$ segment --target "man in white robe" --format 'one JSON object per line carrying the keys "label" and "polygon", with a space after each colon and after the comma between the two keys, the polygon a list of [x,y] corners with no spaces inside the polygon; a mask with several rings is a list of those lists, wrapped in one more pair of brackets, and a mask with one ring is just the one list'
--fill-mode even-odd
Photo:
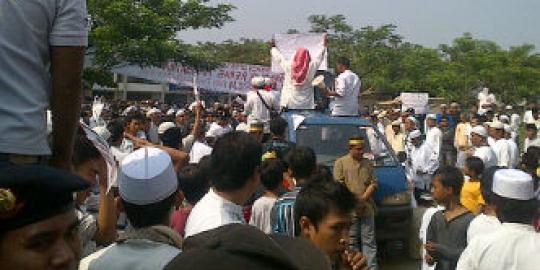
{"label": "man in white robe", "polygon": [[536,232],[532,224],[539,204],[535,197],[533,180],[531,176],[522,171],[513,169],[501,169],[494,174],[493,189],[498,218],[502,223],[501,228],[490,234],[483,235],[473,238],[461,255],[456,270],[480,270],[484,269],[495,270],[507,270],[511,269],[522,270],[537,270],[540,265],[540,234]]}
{"label": "man in white robe", "polygon": [[442,142],[442,138],[443,134],[439,127],[437,127],[437,122],[436,115],[434,114],[428,114],[426,118],[426,125],[427,123],[428,130],[426,134],[426,142],[427,142],[433,146],[439,151],[440,151]]}
{"label": "man in white robe", "polygon": [[[309,61],[309,65],[303,81],[299,82],[293,79],[293,68],[294,60],[287,60],[275,46],[274,41],[272,44],[271,54],[274,59],[277,59],[277,61],[281,67],[285,72],[283,87],[281,93],[280,104],[283,108],[300,110],[305,109],[315,109],[314,93],[314,89],[312,85],[312,82],[319,67],[323,61],[326,54],[327,38],[325,37],[323,42],[324,48],[321,53]],[[306,48],[297,48],[301,50]]]}
{"label": "man in white robe", "polygon": [[418,129],[409,134],[409,139],[412,146],[407,164],[408,174],[414,185],[415,189],[422,192],[429,192],[431,187],[431,179],[433,174],[439,165],[439,156],[434,146],[433,146],[428,142],[423,142],[421,133]]}
{"label": "man in white robe", "polygon": [[496,155],[492,149],[487,143],[488,131],[482,126],[477,126],[472,128],[471,133],[471,141],[473,148],[469,155],[475,156],[479,158],[483,161],[485,168],[494,167],[492,166],[497,166],[498,163]]}
{"label": "man in white robe", "polygon": [[271,110],[278,111],[279,109],[279,105],[276,99],[274,94],[268,90],[264,90],[265,82],[263,77],[255,77],[251,79],[252,89],[248,92],[246,101],[244,104],[244,112],[248,115],[247,122],[248,125],[255,122],[264,123],[266,127],[271,117]]}
{"label": "man in white robe", "polygon": [[500,122],[493,122],[490,127],[494,130],[493,135],[496,142],[492,145],[493,151],[494,151],[498,161],[498,166],[503,167],[510,168],[512,167],[511,154],[511,150],[509,145],[506,139],[504,129],[504,125]]}
{"label": "man in white robe", "polygon": [[337,62],[336,67],[336,71],[340,73],[335,82],[335,89],[331,90],[324,86],[321,89],[325,95],[332,98],[330,105],[331,114],[334,116],[355,116],[359,114],[359,103],[358,99],[360,92],[361,82],[357,74],[356,74],[350,70],[350,60],[344,57],[340,57]]}

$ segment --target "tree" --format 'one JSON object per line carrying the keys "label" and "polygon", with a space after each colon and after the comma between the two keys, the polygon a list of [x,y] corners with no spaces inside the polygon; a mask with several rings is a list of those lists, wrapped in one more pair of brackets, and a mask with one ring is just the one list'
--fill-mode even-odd
{"label": "tree", "polygon": [[213,58],[204,51],[183,43],[177,36],[177,32],[188,29],[209,28],[219,28],[233,19],[229,14],[234,6],[227,4],[219,4],[215,6],[207,5],[204,0],[88,0],[88,6],[93,26],[90,35],[90,44],[95,48],[94,63],[106,69],[116,65],[125,63],[146,66],[154,65],[159,66],[168,61],[173,61],[198,68],[210,68],[218,64]]}

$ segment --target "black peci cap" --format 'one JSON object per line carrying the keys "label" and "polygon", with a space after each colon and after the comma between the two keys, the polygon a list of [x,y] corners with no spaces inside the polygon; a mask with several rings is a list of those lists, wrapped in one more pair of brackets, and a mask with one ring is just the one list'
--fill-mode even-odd
{"label": "black peci cap", "polygon": [[0,232],[4,232],[16,229],[48,218],[57,215],[64,213],[73,207],[73,193],[79,191],[87,189],[89,185],[86,181],[79,177],[68,172],[41,165],[33,165],[23,166],[10,165],[0,168]]}

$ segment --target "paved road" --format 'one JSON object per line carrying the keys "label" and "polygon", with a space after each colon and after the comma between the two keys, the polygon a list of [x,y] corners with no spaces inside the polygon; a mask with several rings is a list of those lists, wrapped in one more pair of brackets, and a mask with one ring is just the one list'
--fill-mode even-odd
{"label": "paved road", "polygon": [[421,265],[421,261],[410,258],[410,257],[400,244],[395,245],[389,245],[382,251],[380,263],[380,270],[420,270]]}

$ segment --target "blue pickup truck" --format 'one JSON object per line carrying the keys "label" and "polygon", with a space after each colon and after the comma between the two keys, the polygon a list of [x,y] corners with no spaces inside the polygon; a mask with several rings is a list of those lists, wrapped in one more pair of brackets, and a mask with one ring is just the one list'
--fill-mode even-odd
{"label": "blue pickup truck", "polygon": [[376,234],[378,242],[382,244],[388,241],[401,241],[405,244],[410,236],[410,228],[412,220],[412,211],[405,173],[403,167],[384,136],[368,121],[359,117],[334,117],[318,111],[287,111],[281,115],[288,123],[287,135],[289,140],[301,146],[311,147],[316,153],[318,162],[333,168],[334,162],[340,157],[348,153],[348,138],[355,136],[362,136],[366,142],[365,156],[372,160],[378,177],[379,185],[374,197],[378,207],[376,218]]}

